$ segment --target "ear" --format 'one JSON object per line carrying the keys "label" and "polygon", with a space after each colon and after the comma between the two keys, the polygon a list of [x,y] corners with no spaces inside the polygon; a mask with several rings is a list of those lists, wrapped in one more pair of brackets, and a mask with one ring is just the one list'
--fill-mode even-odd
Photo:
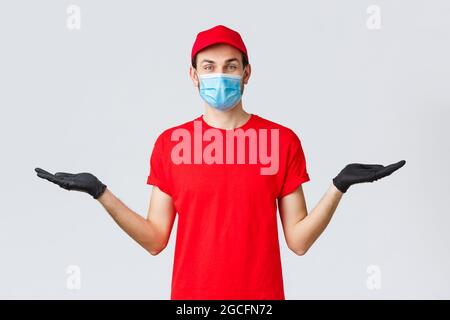
{"label": "ear", "polygon": [[198,87],[199,85],[198,75],[197,74],[196,69],[194,69],[191,65],[189,69],[189,74],[192,81],[193,81],[194,87]]}
{"label": "ear", "polygon": [[249,79],[251,75],[251,66],[249,63],[245,68],[245,74],[243,79],[243,83],[246,84],[247,84]]}

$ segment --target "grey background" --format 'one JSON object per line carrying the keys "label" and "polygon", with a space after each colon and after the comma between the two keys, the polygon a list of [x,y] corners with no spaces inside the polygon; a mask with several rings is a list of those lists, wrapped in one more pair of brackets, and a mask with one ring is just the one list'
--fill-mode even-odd
{"label": "grey background", "polygon": [[[449,210],[448,206],[450,162],[449,144],[450,82],[450,2],[446,1],[198,1],[14,1],[0,2],[0,75],[1,137],[0,298],[78,299],[82,298],[169,299],[176,223],[168,246],[159,256],[153,257],[122,232],[100,205],[86,194],[66,191],[36,177],[33,169],[38,166],[50,171],[93,172],[132,209],[146,216],[151,188],[146,184],[150,154],[157,135],[166,128],[192,119],[203,112],[203,105],[188,76],[190,50],[197,32],[221,23],[239,31],[247,45],[253,73],[243,99],[246,110],[292,128],[301,137],[311,178],[304,186],[308,209],[312,209],[331,183],[331,179],[349,162],[363,162],[388,164],[406,158],[406,166],[391,176],[375,183],[352,187],[344,197],[328,229],[304,257],[289,252],[279,225],[286,299],[337,298],[375,299],[412,298],[450,298]],[[66,28],[66,8],[70,3],[81,7],[81,30],[71,31]],[[67,265],[78,265],[81,269],[81,290],[67,290]],[[381,30],[368,30],[366,8],[373,4],[381,7]],[[381,290],[369,290],[366,285],[368,265],[377,265],[381,270]]]}

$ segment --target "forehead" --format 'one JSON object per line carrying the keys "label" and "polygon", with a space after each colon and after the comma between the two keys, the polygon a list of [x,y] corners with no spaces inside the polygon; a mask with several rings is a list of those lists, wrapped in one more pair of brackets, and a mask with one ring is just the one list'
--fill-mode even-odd
{"label": "forehead", "polygon": [[227,60],[234,58],[239,59],[237,60],[241,62],[242,54],[239,50],[234,47],[227,44],[222,44],[218,44],[212,45],[200,51],[197,55],[197,62],[200,63],[204,60],[211,60],[217,63],[225,62]]}

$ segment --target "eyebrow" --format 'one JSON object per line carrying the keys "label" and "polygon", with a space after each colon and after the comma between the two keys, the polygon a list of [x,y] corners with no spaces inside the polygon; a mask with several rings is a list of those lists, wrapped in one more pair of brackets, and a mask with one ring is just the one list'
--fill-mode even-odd
{"label": "eyebrow", "polygon": [[[236,58],[229,58],[231,59],[227,59],[225,62],[225,63],[234,62],[236,62],[234,61],[238,62],[240,61]],[[215,61],[207,59],[203,59],[201,62],[201,64],[206,63],[215,63]]]}
{"label": "eyebrow", "polygon": [[201,64],[204,63],[215,63],[213,60],[205,59],[204,58],[201,62]]}
{"label": "eyebrow", "polygon": [[236,58],[231,58],[227,60],[226,59],[225,63],[233,62],[237,61],[235,62],[239,62],[240,61]]}

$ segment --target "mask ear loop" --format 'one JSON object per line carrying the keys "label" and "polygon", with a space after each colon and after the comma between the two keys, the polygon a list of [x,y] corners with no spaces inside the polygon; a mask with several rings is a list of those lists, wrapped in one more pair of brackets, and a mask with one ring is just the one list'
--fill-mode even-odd
{"label": "mask ear loop", "polygon": [[246,71],[246,69],[244,66],[243,71],[241,75],[242,80],[243,79],[245,71]]}
{"label": "mask ear loop", "polygon": [[[241,80],[243,80],[245,71],[246,71],[246,67],[242,68],[244,69],[241,76]],[[245,83],[244,82],[242,88],[241,92],[241,96],[243,95],[244,87],[245,87]]]}
{"label": "mask ear loop", "polygon": [[195,73],[197,77],[198,84],[198,88],[200,91],[201,82],[200,77],[197,70],[195,68]]}
{"label": "mask ear loop", "polygon": [[[245,66],[244,69],[241,75],[241,80],[245,79],[244,78],[244,74],[246,70]],[[243,82],[243,86],[241,90],[241,96],[242,96],[244,89],[245,84]]]}

